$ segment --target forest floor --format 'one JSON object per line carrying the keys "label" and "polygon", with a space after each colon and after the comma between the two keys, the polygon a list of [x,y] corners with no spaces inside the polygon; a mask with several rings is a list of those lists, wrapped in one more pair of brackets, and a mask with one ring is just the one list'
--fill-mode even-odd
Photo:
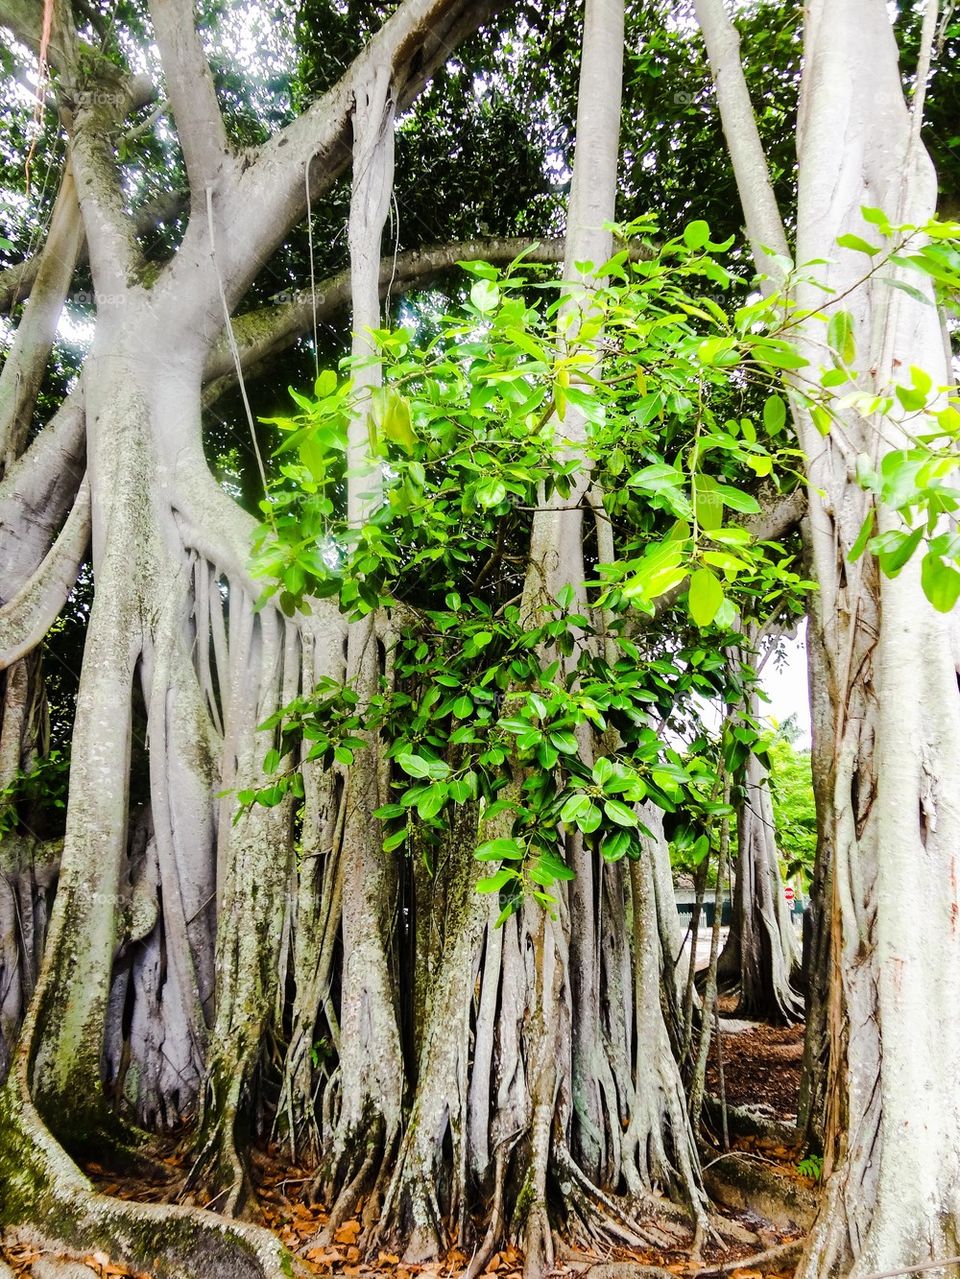
{"label": "forest floor", "polygon": [[[721,1096],[720,1063],[723,1069],[723,1092],[730,1107],[746,1107],[783,1125],[780,1135],[731,1136],[730,1149],[724,1151],[718,1133],[716,1149],[703,1151],[708,1187],[720,1217],[739,1238],[706,1245],[702,1259],[695,1260],[684,1250],[661,1252],[614,1249],[607,1253],[587,1249],[566,1251],[554,1274],[587,1279],[639,1279],[646,1275],[750,1278],[792,1275],[789,1254],[779,1269],[777,1255],[753,1264],[753,1257],[800,1239],[805,1223],[801,1219],[813,1200],[813,1183],[798,1173],[799,1152],[789,1144],[787,1125],[795,1119],[804,1027],[779,1028],[729,1020],[731,1009],[722,1003],[720,1054],[712,1046],[707,1089],[715,1096]],[[371,1258],[362,1254],[359,1220],[342,1224],[329,1247],[314,1242],[328,1219],[323,1206],[308,1203],[311,1172],[291,1165],[280,1147],[254,1152],[252,1169],[263,1219],[314,1274],[339,1279],[451,1279],[463,1271],[470,1257],[454,1246],[442,1260],[426,1265],[404,1265],[397,1255],[383,1251]],[[70,1266],[25,1245],[0,1249],[0,1256],[16,1275],[44,1279],[108,1279],[136,1274],[98,1253]],[[103,1192],[142,1202],[171,1199],[185,1172],[179,1151],[171,1147],[157,1150],[158,1170],[154,1177],[118,1177],[93,1163],[85,1169]],[[523,1259],[518,1248],[509,1247],[492,1256],[485,1269],[486,1279],[521,1279]],[[750,1172],[763,1168],[766,1186],[752,1193]],[[784,1203],[769,1195],[770,1180],[784,1188]],[[747,1170],[746,1181],[730,1169]],[[9,1278],[0,1261],[0,1279]]]}

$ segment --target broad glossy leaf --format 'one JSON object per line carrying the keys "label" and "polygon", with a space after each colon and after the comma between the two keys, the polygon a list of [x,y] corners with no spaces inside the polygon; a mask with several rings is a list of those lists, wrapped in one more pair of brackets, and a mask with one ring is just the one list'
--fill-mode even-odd
{"label": "broad glossy leaf", "polygon": [[692,573],[688,595],[688,606],[691,617],[698,626],[705,627],[712,623],[724,599],[723,589],[716,575],[708,568],[701,568]]}

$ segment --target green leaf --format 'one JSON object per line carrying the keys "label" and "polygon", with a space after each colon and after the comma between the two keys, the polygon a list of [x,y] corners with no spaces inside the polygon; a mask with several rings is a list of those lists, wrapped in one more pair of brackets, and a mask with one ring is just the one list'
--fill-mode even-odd
{"label": "green leaf", "polygon": [[382,806],[374,811],[373,816],[380,820],[388,820],[405,816],[406,810],[402,805],[394,803]]}
{"label": "green leaf", "polygon": [[934,299],[911,284],[893,277],[877,276],[876,280],[904,293],[913,300],[928,306],[934,305]]}
{"label": "green leaf", "polygon": [[695,504],[697,521],[701,529],[710,531],[721,527],[723,518],[723,503],[717,492],[718,486],[717,481],[712,477],[705,475],[696,475],[695,480]]}
{"label": "green leaf", "polygon": [[708,223],[703,220],[695,220],[686,225],[683,232],[683,239],[688,248],[695,251],[704,247],[710,241],[710,229]]}
{"label": "green leaf", "polygon": [[611,863],[621,859],[631,846],[631,834],[625,830],[620,830],[604,838],[600,846],[600,852],[604,860]]}
{"label": "green leaf", "polygon": [[858,235],[851,233],[847,233],[838,237],[836,242],[839,247],[845,248],[863,253],[872,256],[880,252],[879,246],[873,245]]}
{"label": "green leaf", "polygon": [[275,749],[271,749],[266,755],[263,762],[263,769],[264,773],[272,773],[276,771],[279,766],[281,757],[279,751]]}
{"label": "green leaf", "polygon": [[921,584],[925,595],[933,607],[939,612],[946,613],[952,610],[960,595],[960,572],[952,565],[945,563],[940,556],[932,552],[927,552],[921,564]]}
{"label": "green leaf", "polygon": [[578,817],[592,806],[590,798],[585,793],[579,792],[571,795],[567,798],[561,810],[560,819],[564,824],[571,825],[577,821]]}
{"label": "green leaf", "polygon": [[718,484],[716,490],[725,507],[745,514],[757,514],[760,510],[759,504],[754,496],[728,485]]}
{"label": "green leaf", "polygon": [[509,883],[517,878],[517,872],[510,868],[502,868],[491,876],[480,879],[476,885],[476,891],[480,893],[490,893],[499,892]]}
{"label": "green leaf", "polygon": [[429,819],[437,815],[446,803],[448,791],[445,783],[435,782],[422,793],[418,799],[416,806],[419,816],[424,819]]}
{"label": "green leaf", "polygon": [[506,486],[503,481],[498,478],[486,478],[478,484],[476,490],[476,498],[479,505],[487,509],[498,506],[506,498],[507,492]]}
{"label": "green leaf", "polygon": [[558,881],[568,881],[575,878],[575,872],[562,861],[556,853],[546,850],[540,854],[530,867],[528,872],[532,881],[542,886],[547,887]]}
{"label": "green leaf", "polygon": [[500,302],[500,288],[493,282],[486,279],[479,279],[472,287],[470,293],[471,301],[478,311],[485,313],[493,312]]}
{"label": "green leaf", "polygon": [[316,379],[314,386],[315,394],[318,400],[327,398],[335,392],[337,388],[338,382],[337,374],[332,370],[323,370]]}
{"label": "green leaf", "polygon": [[415,442],[415,436],[412,425],[411,409],[408,400],[390,388],[387,393],[386,402],[381,424],[382,432],[385,438],[399,445],[408,455],[413,453]]}
{"label": "green leaf", "polygon": [[777,435],[783,428],[786,421],[786,406],[782,397],[778,395],[769,395],[765,401],[763,411],[764,427],[770,435]]}
{"label": "green leaf", "polygon": [[762,363],[778,369],[798,369],[804,367],[808,364],[808,360],[799,353],[791,343],[784,339],[764,338],[752,343],[750,350],[753,356]]}
{"label": "green leaf", "polygon": [[723,589],[716,575],[709,569],[701,568],[692,573],[688,595],[688,606],[690,614],[695,623],[702,628],[712,623],[724,599]]}
{"label": "green leaf", "polygon": [[851,563],[856,561],[863,553],[872,534],[875,517],[875,512],[871,509],[863,523],[856,539],[848,555],[848,559]]}
{"label": "green leaf", "polygon": [[882,534],[873,540],[871,546],[878,559],[882,571],[890,578],[896,577],[909,560],[918,546],[925,530],[921,527],[908,533],[898,530],[892,530]]}
{"label": "green leaf", "polygon": [[446,778],[450,771],[449,767],[444,761],[426,759],[413,753],[405,753],[397,756],[397,761],[401,768],[410,776],[420,779],[428,777],[438,779]]}
{"label": "green leaf", "polygon": [[602,787],[613,776],[615,771],[613,763],[608,757],[602,756],[595,761],[592,770],[592,777],[595,783]]}
{"label": "green leaf", "polygon": [[853,319],[849,312],[841,310],[832,313],[828,325],[828,344],[840,362],[849,365],[854,361],[856,352]]}
{"label": "green leaf", "polygon": [[576,596],[574,588],[572,584],[566,583],[557,593],[557,602],[561,609],[565,611],[570,611],[574,604]]}
{"label": "green leaf", "polygon": [[697,350],[697,355],[701,362],[709,366],[726,368],[735,366],[739,361],[740,357],[735,337],[717,336],[702,341]]}
{"label": "green leaf", "polygon": [[885,235],[891,228],[889,218],[883,210],[872,206],[861,206],[860,212],[865,221],[882,229]]}
{"label": "green leaf", "polygon": [[475,858],[482,861],[501,860],[522,860],[525,855],[525,844],[518,838],[498,838],[484,842],[478,846],[474,853]]}
{"label": "green leaf", "polygon": [[468,782],[464,779],[458,779],[449,783],[448,788],[450,798],[454,803],[461,804],[465,803],[471,796],[471,788]]}
{"label": "green leaf", "polygon": [[639,819],[632,809],[622,801],[614,799],[606,799],[603,806],[604,812],[608,818],[619,826],[628,827],[634,827],[638,825]]}
{"label": "green leaf", "polygon": [[470,697],[466,695],[461,695],[454,703],[452,710],[453,716],[458,719],[464,719],[472,714],[474,707],[473,702]]}
{"label": "green leaf", "polygon": [[814,426],[822,436],[826,437],[830,432],[832,424],[832,418],[829,412],[821,405],[813,405],[810,409],[810,416]]}
{"label": "green leaf", "polygon": [[576,823],[583,834],[592,834],[599,826],[602,820],[602,814],[600,809],[591,802],[586,810],[578,815]]}

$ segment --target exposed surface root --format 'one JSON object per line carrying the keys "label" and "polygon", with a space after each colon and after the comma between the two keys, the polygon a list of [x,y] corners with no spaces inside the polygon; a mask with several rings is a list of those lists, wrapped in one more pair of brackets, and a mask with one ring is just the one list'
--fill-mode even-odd
{"label": "exposed surface root", "polygon": [[256,1226],[225,1220],[204,1210],[155,1204],[134,1204],[98,1193],[45,1128],[29,1097],[24,1081],[23,1056],[0,1096],[0,1181],[4,1191],[0,1209],[0,1222],[6,1244],[29,1241],[49,1252],[81,1256],[100,1251],[130,1266],[164,1279],[287,1279],[296,1273],[293,1259],[273,1234]]}
{"label": "exposed surface root", "polygon": [[706,1268],[698,1272],[698,1278],[707,1279],[712,1276],[723,1276],[740,1269],[759,1272],[763,1274],[793,1270],[800,1258],[805,1240],[799,1239],[787,1243],[778,1245],[763,1252],[744,1258],[730,1261]]}
{"label": "exposed surface root", "polygon": [[606,1262],[608,1263],[593,1264],[579,1270],[578,1274],[590,1279],[673,1279],[673,1272],[660,1267],[630,1262]]}

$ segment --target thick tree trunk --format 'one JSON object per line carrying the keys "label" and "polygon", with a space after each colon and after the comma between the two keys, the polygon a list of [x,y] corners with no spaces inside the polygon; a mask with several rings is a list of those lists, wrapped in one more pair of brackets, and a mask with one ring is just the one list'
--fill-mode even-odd
{"label": "thick tree trunk", "polygon": [[[738,808],[737,825],[738,848],[732,925],[727,948],[736,961],[736,975],[739,988],[739,1015],[787,1025],[802,1018],[802,999],[792,984],[800,964],[800,954],[786,902],[776,842],[776,833],[768,776],[755,755],[748,756],[743,779],[743,796]],[[759,715],[759,699],[752,693],[745,711],[755,720]]]}
{"label": "thick tree trunk", "polygon": [[[38,457],[68,456],[72,471],[13,485],[16,465],[0,484],[0,538],[8,511],[43,510],[45,490],[57,512],[17,561],[17,590],[42,567],[78,488],[86,424],[96,594],[81,678],[63,871],[42,973],[0,1107],[0,1166],[6,1178],[1,1223],[75,1251],[100,1246],[139,1269],[165,1274],[278,1276],[291,1262],[265,1234],[203,1214],[120,1205],[95,1194],[49,1131],[77,1150],[121,1145],[128,1135],[112,1107],[163,1127],[202,1107],[192,1179],[212,1191],[217,1208],[239,1209],[246,1186],[236,1127],[253,1112],[252,1088],[289,965],[297,988],[284,1075],[289,1134],[320,1157],[337,1224],[365,1193],[366,1225],[386,1194],[383,1230],[421,1257],[439,1249],[451,1225],[465,1239],[477,1188],[494,1203],[480,1256],[508,1234],[526,1243],[531,1273],[552,1262],[555,1225],[595,1241],[646,1242],[641,1216],[662,1213],[675,1240],[677,1214],[657,1194],[666,1187],[702,1220],[700,1175],[659,992],[676,959],[661,840],[641,868],[607,867],[575,838],[563,850],[579,874],[550,917],[532,900],[499,930],[475,886],[476,815],[466,810],[452,834],[442,951],[418,976],[417,1067],[405,1081],[399,1014],[407,972],[397,970],[395,868],[381,852],[373,811],[385,796],[385,766],[374,741],[346,773],[304,770],[303,860],[295,887],[288,803],[237,815],[234,792],[262,782],[261,760],[275,739],[257,728],[283,702],[330,673],[371,694],[384,668],[389,623],[381,617],[347,627],[327,605],[287,622],[270,605],[258,612],[246,564],[253,527],[214,485],[202,457],[199,411],[203,372],[227,311],[302,208],[305,165],[320,189],[338,173],[351,110],[357,130],[351,238],[358,354],[378,317],[379,241],[389,190],[393,110],[408,103],[451,39],[476,25],[488,7],[455,0],[406,0],[330,98],[241,167],[219,128],[213,85],[187,24],[174,31],[159,4],[157,34],[193,191],[193,213],[179,255],[149,290],[136,284],[138,260],[113,170],[111,123],[84,105],[73,121],[73,162],[102,315],[77,397],[34,444]],[[566,270],[573,308],[590,304],[572,263],[609,257],[617,157],[623,7],[590,0]],[[581,515],[555,507],[536,519],[525,603],[533,619],[567,582],[584,590]],[[351,436],[350,520],[362,520],[371,476],[353,468],[366,439],[359,417]],[[571,412],[559,435],[565,448],[581,451],[583,422]],[[405,1084],[412,1106],[404,1129]]]}
{"label": "thick tree trunk", "polygon": [[[916,558],[895,578],[880,577],[870,557],[849,564],[848,556],[869,502],[849,477],[846,456],[864,453],[875,465],[889,448],[908,447],[906,434],[888,415],[882,425],[847,412],[825,440],[808,428],[803,442],[809,463],[812,553],[819,585],[819,621],[834,713],[832,936],[834,963],[830,1018],[832,1086],[825,1155],[828,1178],[824,1205],[798,1273],[802,1276],[858,1275],[955,1256],[960,1232],[960,1089],[957,1084],[960,1026],[952,1007],[953,978],[960,970],[960,935],[956,927],[960,838],[960,697],[951,641],[953,620],[934,612],[923,595]],[[859,367],[870,370],[868,387],[884,394],[911,363],[925,367],[937,386],[949,382],[937,310],[876,282],[857,285],[860,259],[834,246],[839,233],[863,230],[858,209],[864,205],[884,207],[895,221],[923,222],[936,208],[936,181],[904,101],[896,44],[886,6],[879,0],[816,1],[808,6],[800,137],[798,259],[832,258],[822,274],[852,312]],[[829,298],[811,286],[800,302],[820,306]],[[896,517],[880,509],[878,528],[896,527]],[[932,10],[924,31],[932,37]]]}
{"label": "thick tree trunk", "polygon": [[[817,978],[829,963],[829,994],[812,990],[813,1021],[807,1047],[805,1121],[815,1134],[821,1123],[819,1097],[826,1093],[825,1171],[829,1174],[824,1205],[798,1272],[801,1279],[883,1271],[953,1256],[958,1250],[957,1152],[960,1147],[960,1093],[956,1085],[957,1025],[945,993],[960,958],[956,925],[960,706],[948,620],[934,613],[922,592],[917,564],[910,564],[894,579],[880,578],[873,558],[848,559],[872,500],[856,485],[851,460],[860,456],[875,468],[888,450],[908,446],[906,435],[888,416],[881,425],[847,409],[824,439],[802,413],[796,415],[810,482],[807,544],[818,586],[810,638],[822,684],[814,690],[814,769],[821,834],[817,886],[829,894],[814,930]],[[862,258],[835,245],[841,233],[863,234],[861,206],[881,207],[897,222],[923,223],[936,209],[936,183],[920,141],[920,115],[938,5],[926,5],[915,114],[907,113],[890,13],[881,0],[813,0],[807,6],[799,139],[798,262],[826,262],[816,271],[826,288],[808,282],[799,288],[800,305],[829,310],[831,295],[852,315],[860,390],[886,395],[901,368],[920,364],[938,387],[950,383],[937,311],[875,280],[861,284]],[[769,187],[741,181],[740,188],[752,239],[776,218]],[[756,131],[737,132],[721,98],[731,150],[759,151]],[[814,369],[821,360],[822,328],[813,320],[808,351]],[[890,513],[879,513],[879,529],[895,526]],[[827,1088],[820,1073],[824,1056],[830,1056]]]}
{"label": "thick tree trunk", "polygon": [[[166,1254],[148,1217],[95,1196],[43,1128],[28,1092],[28,1081],[44,1120],[75,1149],[109,1149],[122,1129],[107,1109],[120,1094],[148,1121],[175,1122],[193,1107],[203,1075],[207,1020],[214,1015],[212,902],[217,882],[215,790],[221,779],[257,778],[264,745],[252,732],[256,724],[299,688],[299,649],[281,641],[285,625],[270,609],[253,622],[252,601],[241,573],[231,581],[229,637],[219,589],[199,591],[198,580],[212,570],[183,537],[170,499],[171,453],[178,441],[165,409],[177,396],[149,377],[121,334],[102,324],[85,373],[96,593],[87,641],[73,738],[71,787],[63,865],[43,969],[21,1047],[3,1097],[3,1146],[24,1162],[15,1193],[4,1201],[5,1222],[12,1229],[38,1229],[57,1245],[86,1248],[93,1241],[144,1269]],[[226,1079],[226,1095],[213,1099],[223,1138],[216,1153],[231,1152],[237,1093],[248,1080],[266,1016],[272,1010],[277,971],[274,914],[285,883],[283,853],[291,844],[280,810],[265,810],[236,826],[220,824],[221,896],[232,904],[220,912],[217,1054],[214,1087]],[[251,1275],[281,1274],[287,1264],[268,1236],[227,1230],[172,1209],[170,1255],[157,1272],[195,1274],[204,1250],[213,1246],[210,1274],[249,1263]],[[148,301],[130,293],[127,331],[147,332],[156,319]],[[146,747],[150,792],[130,794],[131,765]],[[204,685],[202,658],[223,639],[216,679]],[[227,541],[218,559],[233,574],[237,549]],[[217,1176],[232,1194],[241,1174],[223,1175],[221,1158]],[[145,723],[135,711],[135,686],[142,687]],[[214,687],[223,740],[212,723]],[[174,379],[181,352],[169,354]],[[203,618],[194,604],[203,597],[208,605]]]}
{"label": "thick tree trunk", "polygon": [[[376,1193],[368,1197],[368,1210],[374,1215],[383,1193],[380,1176],[394,1156],[400,1129],[404,1074],[390,962],[395,915],[395,868],[379,848],[379,825],[372,813],[385,801],[382,747],[373,733],[348,772],[345,784],[342,911],[343,958],[340,1057],[340,1110],[326,1175],[327,1193],[334,1196],[327,1233],[353,1212],[358,1199],[376,1182]],[[349,226],[353,307],[353,355],[359,360],[374,353],[368,330],[380,327],[379,272],[381,238],[392,192],[395,103],[387,69],[381,66],[359,87],[354,112],[353,190]],[[379,468],[370,452],[367,419],[371,409],[365,400],[349,426],[347,496],[348,523],[360,529],[378,504]],[[347,677],[364,707],[376,696],[383,667],[376,618],[371,614],[350,624],[347,642]],[[354,383],[358,391],[372,393],[382,380],[378,365],[355,370]]]}

